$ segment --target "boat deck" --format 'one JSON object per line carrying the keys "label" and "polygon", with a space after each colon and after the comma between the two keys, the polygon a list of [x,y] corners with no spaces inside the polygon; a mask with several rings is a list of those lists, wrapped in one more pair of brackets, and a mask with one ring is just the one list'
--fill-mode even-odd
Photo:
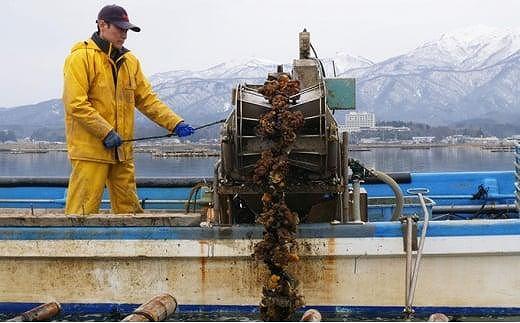
{"label": "boat deck", "polygon": [[0,226],[33,226],[38,227],[61,226],[81,227],[92,226],[126,227],[159,226],[199,226],[201,221],[201,215],[198,213],[189,213],[165,211],[156,210],[154,211],[147,210],[147,213],[137,214],[111,214],[107,212],[103,213],[85,216],[77,215],[65,215],[61,209],[0,209]]}

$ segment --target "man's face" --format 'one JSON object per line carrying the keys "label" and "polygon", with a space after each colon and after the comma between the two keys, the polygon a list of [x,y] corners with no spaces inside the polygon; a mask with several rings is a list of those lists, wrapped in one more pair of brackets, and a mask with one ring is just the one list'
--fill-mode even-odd
{"label": "man's face", "polygon": [[112,23],[108,23],[100,19],[99,24],[100,33],[100,37],[110,42],[115,48],[121,49],[127,37],[127,29],[122,29]]}

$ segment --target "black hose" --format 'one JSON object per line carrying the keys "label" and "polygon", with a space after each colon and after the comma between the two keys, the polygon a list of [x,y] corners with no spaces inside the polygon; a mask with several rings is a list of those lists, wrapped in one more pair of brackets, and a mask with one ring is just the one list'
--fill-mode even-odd
{"label": "black hose", "polygon": [[322,73],[323,78],[327,77],[326,76],[324,67],[320,59],[319,59],[317,54],[312,44],[313,43],[309,43],[310,47],[311,48],[316,59],[319,63]]}
{"label": "black hose", "polygon": [[[130,139],[122,140],[122,142],[129,142],[146,140],[151,139],[156,139],[170,137],[175,136],[177,135],[172,132],[165,135],[155,136],[145,137]],[[198,127],[194,128],[194,130],[197,130],[211,126],[216,124],[223,123],[227,120],[226,119],[222,119],[217,121],[202,125]]]}

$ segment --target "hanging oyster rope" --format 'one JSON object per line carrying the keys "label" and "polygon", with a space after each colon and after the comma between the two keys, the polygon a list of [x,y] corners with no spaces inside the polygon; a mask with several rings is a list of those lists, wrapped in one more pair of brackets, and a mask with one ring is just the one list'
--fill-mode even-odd
{"label": "hanging oyster rope", "polygon": [[304,305],[303,296],[299,294],[298,287],[299,282],[288,273],[286,268],[290,262],[296,262],[300,259],[297,254],[296,228],[299,221],[298,214],[290,210],[285,201],[285,190],[289,166],[288,158],[290,150],[296,139],[296,132],[303,126],[304,120],[303,114],[299,111],[293,112],[288,110],[290,98],[299,93],[300,89],[299,81],[293,80],[286,74],[280,74],[277,79],[269,80],[257,91],[268,99],[272,107],[270,111],[261,116],[256,132],[258,136],[271,142],[271,147],[263,151],[255,166],[253,180],[263,189],[264,193],[261,199],[263,207],[262,212],[256,221],[264,225],[264,233],[263,240],[256,244],[254,250],[255,259],[264,261],[272,273],[263,288],[263,295],[260,305],[260,311],[261,319],[265,321],[283,321],[290,320],[295,311],[300,307]]}

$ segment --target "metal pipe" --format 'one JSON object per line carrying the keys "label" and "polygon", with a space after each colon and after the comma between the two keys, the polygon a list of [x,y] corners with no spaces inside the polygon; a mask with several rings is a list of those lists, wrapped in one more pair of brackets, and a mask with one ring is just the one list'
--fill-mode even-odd
{"label": "metal pipe", "polygon": [[155,297],[140,306],[129,315],[122,320],[124,322],[156,322],[163,321],[168,318],[176,311],[177,307],[177,301],[172,295],[168,294],[163,294]]}
{"label": "metal pipe", "polygon": [[[68,178],[62,177],[26,177],[18,176],[14,177],[10,176],[0,176],[0,187],[24,187],[22,186],[31,187],[68,187]],[[140,177],[136,179],[137,187],[191,187],[201,181],[206,181],[210,182],[214,179],[211,177]]]}
{"label": "metal pipe", "polygon": [[307,29],[304,29],[304,31],[299,33],[299,55],[300,59],[308,59],[310,55],[310,33],[305,30]]}
{"label": "metal pipe", "polygon": [[516,211],[516,204],[492,204],[490,205],[486,205],[483,207],[480,205],[456,205],[445,206],[441,205],[432,207],[432,213],[448,213],[452,212],[471,213],[482,212],[505,211]]}
{"label": "metal pipe", "polygon": [[402,191],[400,187],[395,180],[386,174],[380,171],[374,170],[370,170],[377,178],[386,183],[391,187],[394,193],[396,200],[396,206],[393,212],[391,220],[396,222],[401,216],[404,204],[404,196]]}
{"label": "metal pipe", "polygon": [[66,201],[63,199],[0,199],[0,203],[63,203]]}
{"label": "metal pipe", "polygon": [[[0,203],[54,203],[61,204],[65,203],[65,199],[0,199]],[[152,203],[159,204],[169,204],[176,203],[180,204],[180,203],[184,204],[189,200],[162,200],[146,199],[146,203],[148,204]],[[103,199],[101,203],[110,203],[110,200]]]}
{"label": "metal pipe", "polygon": [[358,179],[354,179],[353,182],[353,218],[354,222],[361,222],[360,207],[360,180]]}
{"label": "metal pipe", "polygon": [[343,208],[341,215],[341,223],[344,223],[349,220],[350,216],[349,200],[348,179],[349,177],[348,172],[349,174],[348,159],[348,134],[346,131],[342,133],[342,140],[341,151],[342,149],[341,163],[343,172],[343,176],[344,184],[343,182],[344,191],[342,196],[343,200],[342,204]]}
{"label": "metal pipe", "polygon": [[[155,139],[165,138],[174,136],[178,135],[173,132],[167,134],[158,136],[153,136],[137,138],[129,139],[123,139],[122,142],[133,142],[146,140]],[[194,130],[198,130],[201,129],[217,124],[225,122],[225,118],[217,121],[202,125],[194,128]]]}
{"label": "metal pipe", "polygon": [[412,265],[412,238],[413,220],[409,215],[405,220],[406,230],[406,238],[407,236],[406,245],[406,260],[405,283],[406,286],[405,291],[405,312],[410,314],[411,310],[411,304],[408,302],[410,290],[411,275]]}
{"label": "metal pipe", "polygon": [[[230,117],[234,118],[234,130],[232,127],[232,135],[237,137],[232,140],[234,144],[234,151],[237,152],[242,150],[239,150],[239,141],[241,142],[242,140],[241,135],[242,135],[239,131],[238,119],[238,115],[239,111],[241,116],[242,114],[242,103],[243,105],[242,97],[243,95],[242,90],[242,86],[239,84],[237,84],[236,91],[237,94],[235,98],[235,103],[234,105],[236,110]],[[229,129],[231,122],[229,122],[224,126]],[[239,162],[235,162],[235,166],[237,163]],[[216,181],[219,178],[215,178]]]}
{"label": "metal pipe", "polygon": [[[155,203],[156,204],[167,204],[178,203],[182,203],[184,204],[188,202],[188,200],[170,200],[168,199],[162,200],[146,199],[146,203],[149,204]],[[103,200],[104,203],[108,203],[111,201],[109,200]]]}
{"label": "metal pipe", "polygon": [[424,244],[425,244],[426,234],[429,222],[429,213],[426,206],[422,193],[418,192],[417,194],[419,198],[423,210],[424,216],[423,226],[422,229],[421,236],[417,253],[411,280],[411,288],[410,292],[408,296],[408,303],[411,309],[413,303],[415,291],[418,279],[417,279],[422,257]]}
{"label": "metal pipe", "polygon": [[10,322],[23,322],[42,321],[46,321],[59,314],[61,308],[58,302],[52,302],[50,303],[46,303],[34,308],[19,315],[6,321]]}
{"label": "metal pipe", "polygon": [[[462,195],[429,195],[430,198],[435,199],[472,199],[474,195],[464,195],[460,194]],[[514,198],[514,194],[495,194],[491,193],[489,194],[488,195],[488,199],[501,199]]]}
{"label": "metal pipe", "polygon": [[218,188],[221,169],[222,161],[218,160],[215,165],[214,168],[214,172],[213,191],[213,208],[215,213],[216,211],[216,217],[218,220],[218,224],[221,224],[222,222],[220,205],[220,201],[218,192]]}
{"label": "metal pipe", "polygon": [[233,218],[232,215],[232,203],[231,198],[228,194],[226,197],[226,212],[225,216],[226,216],[223,223],[219,223],[221,224],[228,225],[232,225]]}
{"label": "metal pipe", "polygon": [[339,143],[337,137],[331,137],[333,138],[329,138],[329,140],[327,144],[327,172],[332,176],[338,174],[338,156],[338,147]]}

